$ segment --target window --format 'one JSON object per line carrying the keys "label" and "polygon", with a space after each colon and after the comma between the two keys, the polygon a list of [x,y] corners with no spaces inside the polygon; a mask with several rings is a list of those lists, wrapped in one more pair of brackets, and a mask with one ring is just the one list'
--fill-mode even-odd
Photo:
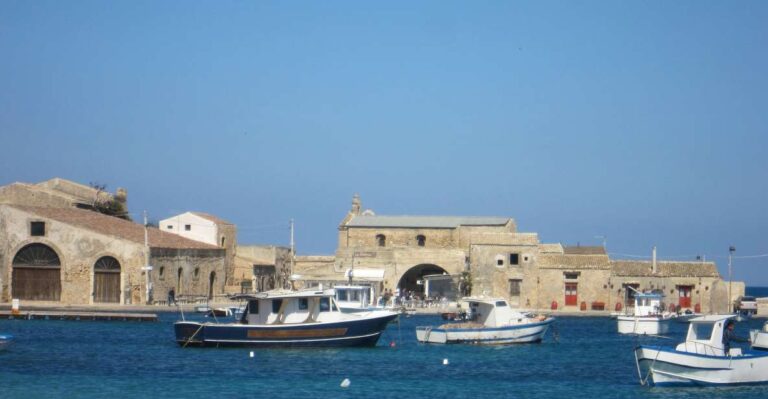
{"label": "window", "polygon": [[496,301],[495,303],[496,307],[507,307],[507,305],[506,301]]}
{"label": "window", "polygon": [[567,280],[574,280],[578,279],[579,275],[579,273],[564,273],[564,278]]}
{"label": "window", "polygon": [[298,306],[299,310],[307,310],[308,308],[308,299],[306,298],[299,298],[298,301]]}
{"label": "window", "polygon": [[257,300],[253,300],[248,302],[248,313],[251,314],[258,314],[259,312],[259,303]]}
{"label": "window", "polygon": [[424,235],[417,235],[416,239],[417,241],[418,246],[423,247],[425,246],[426,238]]}
{"label": "window", "polygon": [[279,311],[282,305],[282,299],[273,299],[272,302],[272,313],[279,313]]}
{"label": "window", "polygon": [[330,299],[327,297],[322,297],[324,298],[320,298],[319,307],[319,309],[321,312],[330,310]]}
{"label": "window", "polygon": [[520,279],[510,279],[509,282],[509,294],[514,297],[516,296],[520,296],[521,292],[521,288],[522,280]]}
{"label": "window", "polygon": [[191,231],[191,224],[186,224],[185,227],[185,231]]}
{"label": "window", "polygon": [[199,276],[199,267],[194,269],[194,277],[196,280]]}
{"label": "window", "polygon": [[37,222],[31,222],[30,229],[30,235],[33,236],[45,236],[45,222],[35,221]]}
{"label": "window", "polygon": [[377,234],[379,235],[376,235],[376,241],[378,246],[381,247],[385,247],[386,243],[386,239],[385,235],[381,234]]}
{"label": "window", "polygon": [[511,253],[509,256],[510,261],[510,265],[519,265],[519,254],[515,253]]}
{"label": "window", "polygon": [[224,247],[225,243],[225,237],[221,237],[221,246]]}
{"label": "window", "polygon": [[167,225],[167,230],[171,230],[173,229],[173,225]]}
{"label": "window", "polygon": [[164,266],[161,266],[159,269],[159,277],[162,279],[164,276]]}

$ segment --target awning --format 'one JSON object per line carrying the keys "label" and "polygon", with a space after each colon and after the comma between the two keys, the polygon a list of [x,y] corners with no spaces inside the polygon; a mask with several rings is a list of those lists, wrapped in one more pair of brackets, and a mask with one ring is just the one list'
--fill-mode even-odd
{"label": "awning", "polygon": [[347,269],[345,273],[345,278],[349,279],[350,277],[354,280],[373,281],[383,281],[384,277],[385,269],[357,268],[354,269]]}

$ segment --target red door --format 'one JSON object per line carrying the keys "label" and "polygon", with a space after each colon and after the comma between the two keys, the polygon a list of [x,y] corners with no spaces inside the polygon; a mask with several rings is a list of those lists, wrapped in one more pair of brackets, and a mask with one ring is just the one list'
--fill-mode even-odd
{"label": "red door", "polygon": [[576,306],[578,301],[577,296],[577,283],[565,283],[565,306]]}
{"label": "red door", "polygon": [[679,298],[679,308],[691,308],[691,300],[692,286],[678,286]]}

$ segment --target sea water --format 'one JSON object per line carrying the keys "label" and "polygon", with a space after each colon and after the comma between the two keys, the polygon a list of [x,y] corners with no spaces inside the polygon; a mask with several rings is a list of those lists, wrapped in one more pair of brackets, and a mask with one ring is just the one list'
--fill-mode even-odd
{"label": "sea water", "polygon": [[[768,386],[684,388],[652,388],[640,386],[632,349],[639,344],[673,345],[682,340],[687,324],[673,323],[668,339],[618,335],[616,320],[605,317],[559,317],[543,343],[537,344],[490,346],[419,344],[415,338],[414,327],[422,325],[435,325],[444,322],[437,316],[402,317],[399,323],[390,324],[376,347],[328,349],[181,348],[174,342],[173,323],[179,318],[177,313],[161,313],[159,322],[114,322],[22,320],[0,320],[0,332],[13,334],[17,340],[4,352],[0,352],[0,398],[261,398],[497,398],[671,398],[768,397]],[[749,328],[758,328],[764,320],[755,319],[737,325],[737,333],[746,338]],[[345,379],[350,380],[347,388],[341,386]]]}

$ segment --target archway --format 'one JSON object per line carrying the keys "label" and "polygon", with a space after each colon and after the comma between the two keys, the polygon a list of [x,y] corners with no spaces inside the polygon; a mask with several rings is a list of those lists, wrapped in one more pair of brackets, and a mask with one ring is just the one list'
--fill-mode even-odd
{"label": "archway", "polygon": [[214,287],[216,279],[216,275],[215,271],[210,272],[209,283],[209,288],[208,297],[211,301],[213,299],[214,291]]}
{"label": "archway", "polygon": [[441,267],[433,264],[421,264],[411,268],[403,274],[398,283],[397,287],[400,291],[401,295],[405,293],[411,293],[423,297],[424,295],[424,277],[431,275],[440,275],[447,274],[447,271]]}
{"label": "archway", "polygon": [[98,259],[94,265],[94,302],[105,303],[120,303],[120,274],[121,268],[120,263],[114,258],[109,256],[105,256]]}
{"label": "archway", "polygon": [[61,262],[55,251],[46,245],[38,243],[34,243],[25,246],[16,253],[12,262],[12,292],[14,298],[30,300],[53,301],[59,301],[61,296]]}

